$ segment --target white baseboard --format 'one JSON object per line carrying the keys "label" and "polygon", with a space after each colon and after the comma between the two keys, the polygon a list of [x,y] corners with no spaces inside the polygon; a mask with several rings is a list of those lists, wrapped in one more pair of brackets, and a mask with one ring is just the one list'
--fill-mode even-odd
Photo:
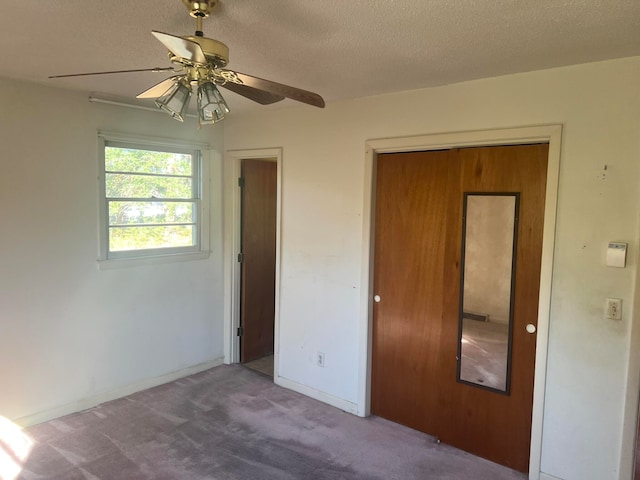
{"label": "white baseboard", "polygon": [[177,379],[198,373],[223,364],[223,356],[212,361],[203,363],[156,377],[146,379],[124,386],[102,392],[93,396],[40,412],[11,420],[18,425],[26,427],[64,416],[91,408],[103,403],[123,397],[137,392],[173,381]]}
{"label": "white baseboard", "polygon": [[297,392],[352,414],[356,415],[358,409],[356,404],[304,385],[282,377],[276,377],[273,382],[280,386]]}
{"label": "white baseboard", "polygon": [[539,479],[542,480],[562,480],[561,478],[557,477],[541,472],[540,475]]}

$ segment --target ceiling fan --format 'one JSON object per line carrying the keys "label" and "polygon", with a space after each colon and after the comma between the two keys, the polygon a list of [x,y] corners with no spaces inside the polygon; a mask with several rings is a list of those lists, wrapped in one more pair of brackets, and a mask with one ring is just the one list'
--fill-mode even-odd
{"label": "ceiling fan", "polygon": [[194,89],[197,88],[198,116],[200,124],[215,123],[223,119],[230,110],[217,87],[222,87],[263,105],[275,103],[288,98],[324,109],[325,103],[322,97],[315,93],[249,75],[225,68],[229,60],[229,49],[223,42],[205,37],[202,31],[202,20],[208,16],[219,0],[182,0],[192,17],[196,18],[196,29],[195,36],[176,36],[156,31],[151,32],[169,51],[169,57],[174,66],[142,69],[99,72],[49,76],[49,79],[94,75],[151,71],[156,72],[171,72],[175,74],[139,94],[136,98],[156,98],[155,105],[177,120],[183,121]]}

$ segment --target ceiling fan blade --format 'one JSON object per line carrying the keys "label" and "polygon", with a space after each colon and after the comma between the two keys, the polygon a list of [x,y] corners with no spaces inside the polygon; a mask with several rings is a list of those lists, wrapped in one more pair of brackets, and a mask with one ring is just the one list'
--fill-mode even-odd
{"label": "ceiling fan blade", "polygon": [[[274,82],[238,72],[227,70],[221,70],[227,74],[223,76],[230,82],[239,83],[252,88],[265,91],[275,95],[285,97],[314,106],[321,108],[325,107],[324,99],[319,95],[315,93],[297,88]],[[239,79],[239,82],[233,79]]]}
{"label": "ceiling fan blade", "polygon": [[175,71],[174,67],[155,67],[151,68],[141,69],[126,70],[110,71],[106,71],[86,73],[70,74],[60,75],[48,76],[49,79],[62,78],[72,77],[89,76],[95,75],[114,74],[126,73],[145,72],[164,72]]}
{"label": "ceiling fan blade", "polygon": [[219,85],[231,91],[263,105],[268,105],[284,100],[285,96],[278,95],[262,90],[257,89],[249,86],[231,82]]}
{"label": "ceiling fan blade", "polygon": [[166,79],[158,83],[146,90],[136,96],[136,98],[158,98],[169,89],[174,82],[176,78],[179,78],[179,76],[174,76]]}
{"label": "ceiling fan blade", "polygon": [[176,36],[156,31],[152,31],[152,34],[171,52],[175,55],[186,60],[196,63],[203,64],[207,63],[206,57],[202,49],[198,43]]}

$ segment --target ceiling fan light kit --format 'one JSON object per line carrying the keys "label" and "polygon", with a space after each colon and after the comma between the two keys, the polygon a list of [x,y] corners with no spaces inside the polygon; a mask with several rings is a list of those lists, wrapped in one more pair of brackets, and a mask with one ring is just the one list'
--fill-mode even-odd
{"label": "ceiling fan light kit", "polygon": [[200,123],[215,123],[224,119],[226,115],[230,110],[221,94],[214,83],[207,81],[200,84],[198,88],[197,100],[198,102],[198,117]]}
{"label": "ceiling fan light kit", "polygon": [[48,78],[56,78],[139,71],[170,71],[177,74],[160,82],[139,94],[136,98],[156,98],[155,105],[177,120],[183,122],[194,87],[197,87],[198,114],[199,124],[212,124],[224,119],[230,110],[217,87],[222,87],[263,105],[275,103],[288,98],[324,109],[325,103],[322,97],[315,93],[223,68],[229,63],[229,49],[225,44],[217,40],[204,37],[202,30],[202,20],[208,16],[219,0],[182,0],[190,15],[196,19],[196,29],[195,36],[176,36],[156,31],[151,32],[169,51],[169,59],[175,66],[171,68],[157,68],[52,76]]}
{"label": "ceiling fan light kit", "polygon": [[182,80],[178,80],[163,94],[155,100],[156,106],[166,112],[173,118],[183,123],[192,93],[191,86]]}

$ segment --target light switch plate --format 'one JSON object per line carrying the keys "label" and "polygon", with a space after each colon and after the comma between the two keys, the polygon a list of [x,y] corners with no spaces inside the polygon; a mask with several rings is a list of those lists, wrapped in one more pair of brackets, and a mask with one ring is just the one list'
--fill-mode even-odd
{"label": "light switch plate", "polygon": [[622,268],[626,267],[626,263],[627,243],[617,242],[609,242],[608,244],[606,258],[606,265],[612,267]]}

